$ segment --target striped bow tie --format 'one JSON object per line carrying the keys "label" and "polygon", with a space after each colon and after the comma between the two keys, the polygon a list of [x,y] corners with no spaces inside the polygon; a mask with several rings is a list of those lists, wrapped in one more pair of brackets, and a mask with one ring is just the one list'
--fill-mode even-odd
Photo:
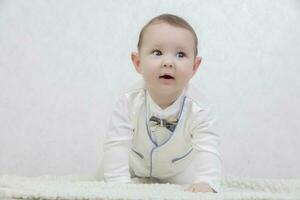
{"label": "striped bow tie", "polygon": [[165,119],[161,119],[154,116],[153,115],[150,119],[150,122],[155,122],[156,124],[154,125],[160,125],[161,127],[165,127],[172,132],[175,130],[178,120],[179,119],[173,119],[175,118],[167,120]]}

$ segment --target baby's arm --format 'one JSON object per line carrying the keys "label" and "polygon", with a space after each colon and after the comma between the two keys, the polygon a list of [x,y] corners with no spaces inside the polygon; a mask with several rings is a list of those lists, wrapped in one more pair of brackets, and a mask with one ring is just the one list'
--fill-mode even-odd
{"label": "baby's arm", "polygon": [[104,157],[103,161],[104,169],[104,177],[105,181],[110,182],[121,182],[126,183],[131,182],[129,170],[129,152],[131,145],[133,130],[129,117],[128,106],[125,98],[120,98],[114,108],[110,121],[108,130],[105,137],[104,148]]}
{"label": "baby's arm", "polygon": [[191,127],[191,140],[193,147],[195,150],[195,160],[194,164],[196,165],[195,170],[195,179],[192,185],[187,189],[188,191],[211,192],[215,192],[219,191],[220,182],[221,176],[221,162],[219,149],[220,147],[220,139],[214,128],[214,118],[210,114],[208,110],[200,110],[197,115]]}

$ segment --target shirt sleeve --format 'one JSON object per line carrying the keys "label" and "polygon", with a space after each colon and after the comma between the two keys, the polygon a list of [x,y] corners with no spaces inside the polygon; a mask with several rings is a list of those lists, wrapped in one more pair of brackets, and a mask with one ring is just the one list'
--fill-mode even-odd
{"label": "shirt sleeve", "polygon": [[119,98],[115,106],[110,120],[109,125],[107,132],[105,136],[105,141],[103,145],[104,149],[103,157],[104,179],[107,182],[118,182],[127,183],[131,182],[129,168],[129,150],[130,150],[133,133],[133,128],[132,124],[130,120],[129,109],[127,100],[124,95],[123,97]]}
{"label": "shirt sleeve", "polygon": [[220,145],[220,138],[215,129],[214,125],[215,119],[209,110],[202,110],[198,111],[194,120],[191,126],[191,140],[193,147],[196,151],[195,156],[195,162],[196,167],[194,183],[204,182],[208,184],[217,192],[219,191],[221,179],[221,168]]}

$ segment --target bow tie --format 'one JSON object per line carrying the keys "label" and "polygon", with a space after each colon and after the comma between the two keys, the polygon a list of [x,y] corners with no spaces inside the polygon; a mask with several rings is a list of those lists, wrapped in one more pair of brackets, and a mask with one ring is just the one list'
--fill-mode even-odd
{"label": "bow tie", "polygon": [[174,119],[174,118],[169,120],[163,119],[158,118],[154,116],[153,116],[150,118],[150,122],[155,122],[156,124],[154,125],[160,125],[161,127],[165,127],[172,132],[175,130],[178,120],[179,119]]}

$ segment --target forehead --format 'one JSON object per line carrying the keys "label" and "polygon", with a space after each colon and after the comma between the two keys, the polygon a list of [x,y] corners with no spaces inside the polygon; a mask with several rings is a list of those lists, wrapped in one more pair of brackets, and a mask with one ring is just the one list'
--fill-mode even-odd
{"label": "forehead", "polygon": [[146,28],[144,34],[142,43],[144,44],[142,45],[160,46],[183,47],[189,49],[194,49],[195,43],[195,39],[193,34],[188,30],[184,28],[180,27],[173,26],[166,23],[159,23],[157,24],[153,24]]}

